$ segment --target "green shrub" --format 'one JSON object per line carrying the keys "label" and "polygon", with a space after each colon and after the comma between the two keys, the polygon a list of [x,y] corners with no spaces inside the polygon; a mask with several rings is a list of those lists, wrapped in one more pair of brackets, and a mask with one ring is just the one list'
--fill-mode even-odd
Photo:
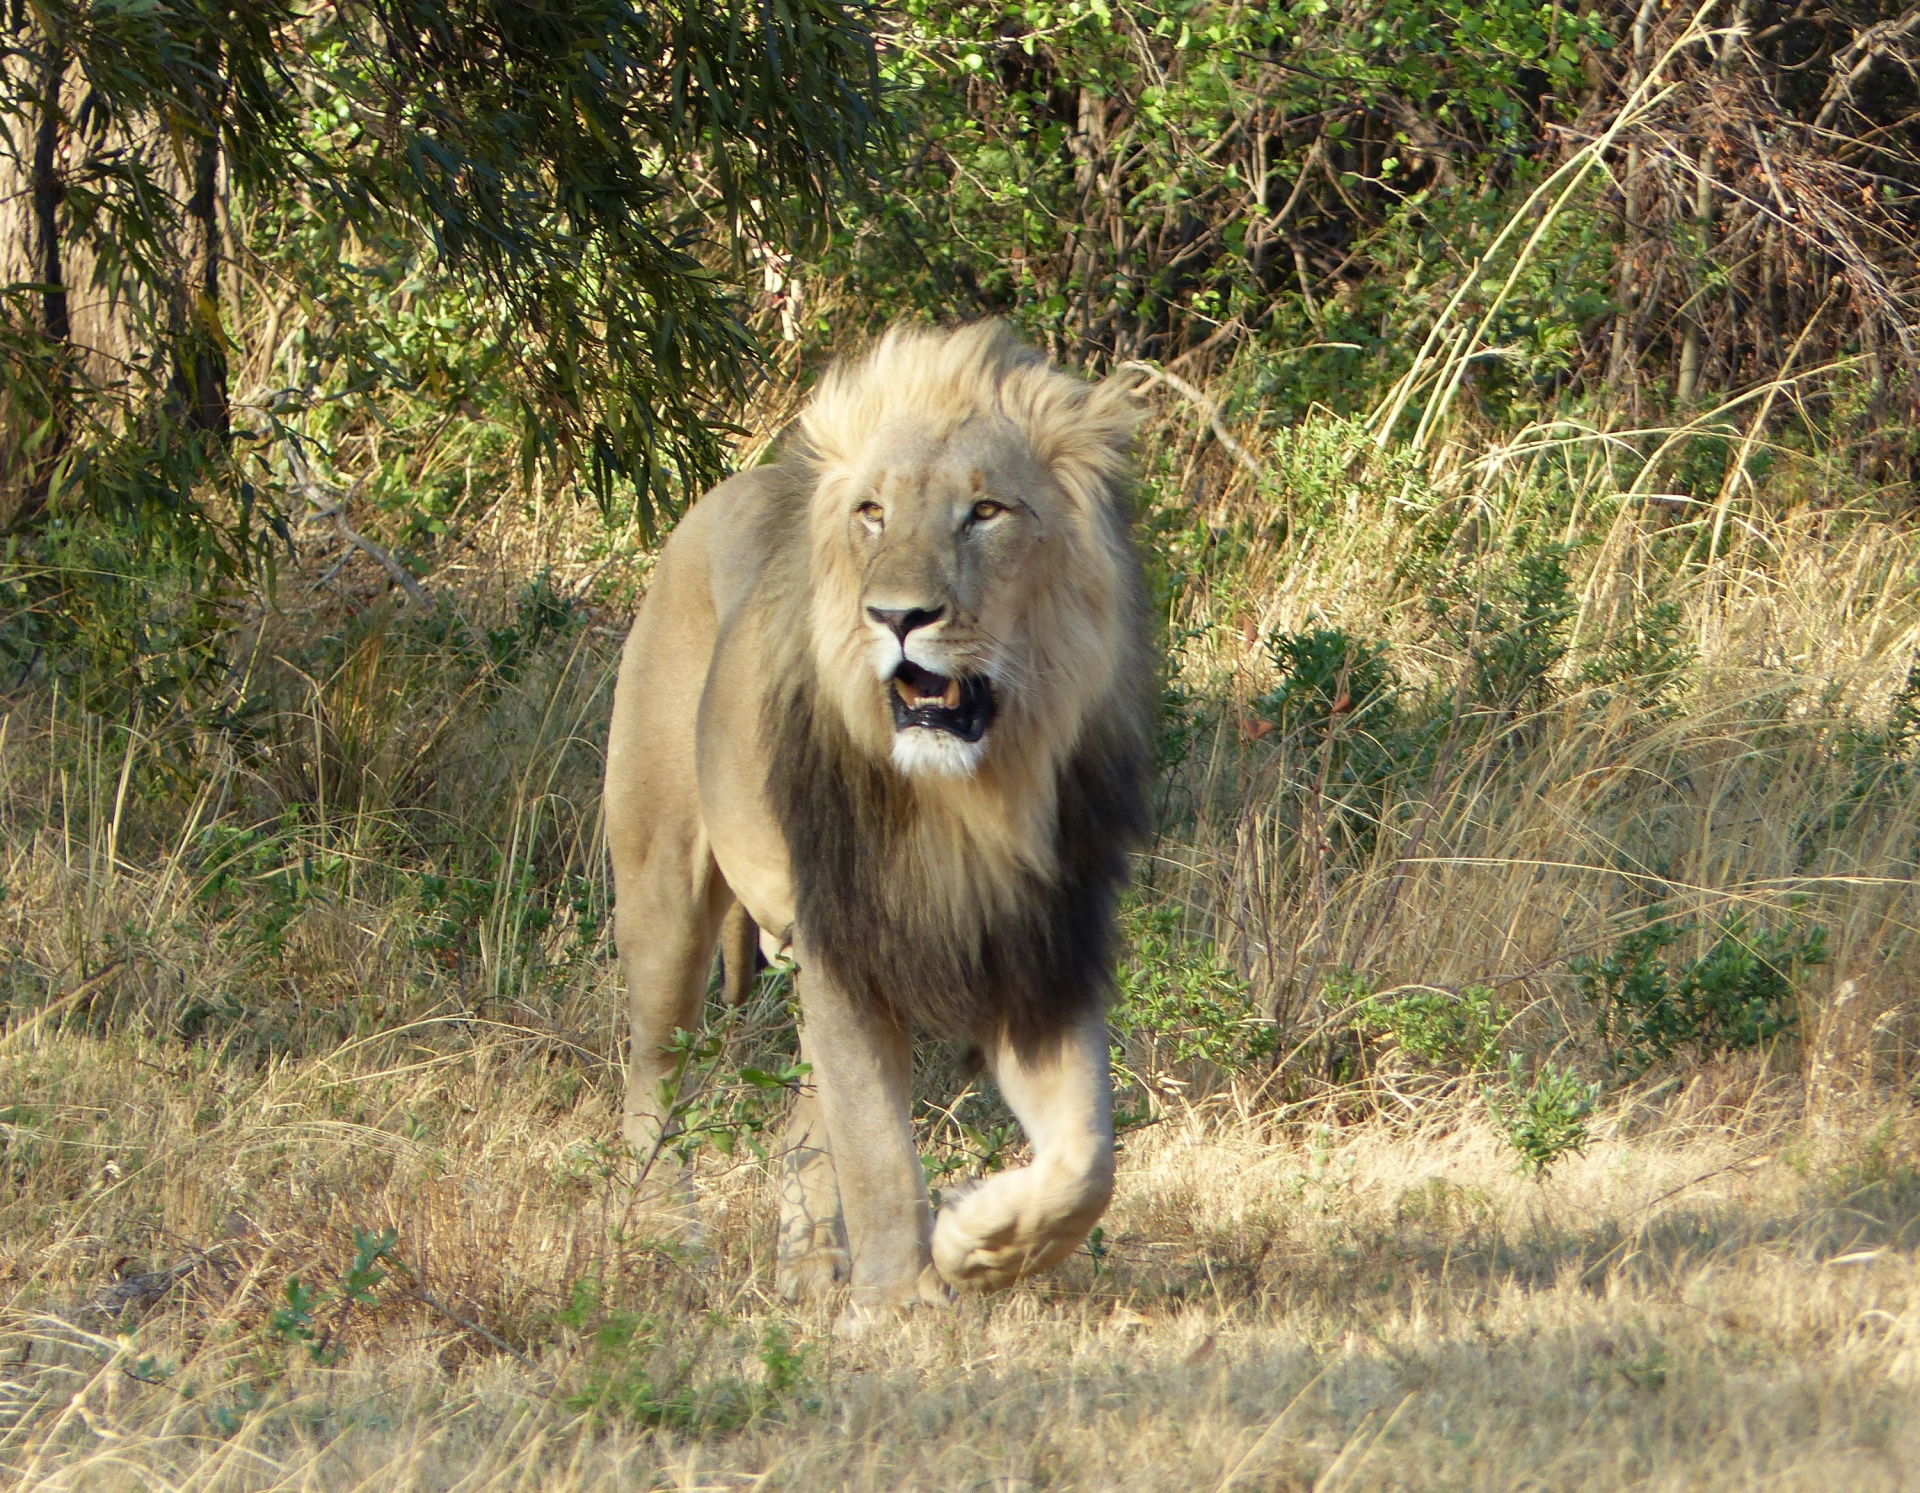
{"label": "green shrub", "polygon": [[[1418,343],[1390,330],[1390,321],[1428,304],[1464,244],[1484,242],[1508,211],[1516,179],[1538,180],[1533,141],[1581,79],[1584,51],[1605,44],[1606,26],[1576,6],[1525,1],[1399,0],[1385,8],[1356,0],[1245,6],[1209,0],[908,0],[884,63],[921,147],[872,209],[857,208],[825,273],[864,287],[868,304],[1008,312],[1052,345],[1112,356],[1172,357],[1226,328],[1241,328],[1256,399],[1290,415],[1364,407],[1382,370],[1399,371]],[[1614,247],[1596,225],[1586,254],[1561,253],[1536,284],[1517,286],[1495,335],[1531,363],[1554,359],[1605,306]],[[1355,254],[1385,268],[1322,298],[1299,287]],[[1390,121],[1439,121],[1422,144]],[[1506,365],[1481,370],[1484,388]]]}
{"label": "green shrub", "polygon": [[1567,654],[1569,625],[1575,610],[1565,547],[1553,545],[1522,554],[1509,565],[1495,564],[1458,578],[1432,603],[1444,635],[1466,658],[1465,702],[1471,707],[1502,714],[1543,707],[1553,695],[1555,674]]}
{"label": "green shrub", "polygon": [[1599,1086],[1582,1082],[1570,1068],[1560,1069],[1545,1063],[1529,1077],[1520,1053],[1511,1054],[1507,1076],[1499,1085],[1491,1085],[1483,1092],[1489,1108],[1509,1145],[1518,1153],[1522,1167],[1540,1177],[1546,1176],[1560,1159],[1571,1154],[1582,1154],[1589,1139],[1588,1121],[1598,1101]]}
{"label": "green shrub", "polygon": [[1678,601],[1666,600],[1633,607],[1623,628],[1604,638],[1579,672],[1580,682],[1596,689],[1594,704],[1602,708],[1614,698],[1624,698],[1637,710],[1649,712],[1665,709],[1680,690],[1696,652],[1684,639],[1684,613]]}
{"label": "green shrub", "polygon": [[396,1257],[398,1233],[390,1228],[373,1234],[354,1228],[355,1258],[348,1270],[330,1287],[315,1287],[296,1276],[289,1279],[284,1290],[284,1304],[268,1315],[266,1334],[284,1344],[302,1346],[314,1363],[326,1365],[339,1361],[339,1332],[357,1308],[373,1308],[379,1304],[378,1289],[388,1278],[388,1270],[381,1268],[383,1262],[404,1272],[407,1268]]}
{"label": "green shrub", "polygon": [[805,1084],[812,1067],[795,1059],[790,1052],[769,1051],[760,1060],[766,1066],[744,1065],[733,1071],[724,1071],[721,1062],[730,1049],[728,1028],[742,1025],[744,1008],[729,1009],[705,1034],[678,1029],[666,1045],[677,1066],[661,1088],[669,1124],[654,1154],[636,1158],[644,1173],[663,1152],[685,1166],[704,1148],[731,1157],[741,1146],[763,1161],[769,1155],[764,1137],[779,1126],[794,1094]]}
{"label": "green shrub", "polygon": [[1344,732],[1367,734],[1391,721],[1397,698],[1399,683],[1385,659],[1386,647],[1356,639],[1340,629],[1317,629],[1306,632],[1274,634],[1266,644],[1281,681],[1254,702],[1255,712],[1285,735],[1318,739],[1340,726]]}
{"label": "green shrub", "polygon": [[1354,638],[1342,629],[1324,629],[1273,635],[1266,646],[1281,677],[1275,687],[1252,701],[1252,713],[1273,725],[1281,746],[1301,755],[1284,788],[1305,832],[1322,841],[1333,831],[1348,844],[1362,849],[1372,843],[1393,796],[1395,785],[1425,764],[1435,736],[1436,719],[1412,720],[1401,710],[1401,682],[1386,658],[1386,647]]}
{"label": "green shrub", "polygon": [[1826,963],[1825,927],[1754,927],[1744,912],[1715,925],[1706,951],[1693,961],[1673,961],[1667,951],[1701,929],[1696,921],[1657,920],[1621,938],[1605,956],[1577,958],[1569,965],[1594,1016],[1610,1068],[1634,1076],[1688,1048],[1702,1061],[1717,1054],[1752,1049],[1788,1032],[1798,1023],[1796,977],[1805,968]]}
{"label": "green shrub", "polygon": [[[1133,904],[1122,913],[1122,930],[1131,956],[1122,962],[1117,975],[1118,991],[1109,1016],[1114,1035],[1145,1047],[1148,1065],[1205,1062],[1227,1072],[1239,1071],[1272,1058],[1278,1035],[1273,1023],[1255,1009],[1247,982],[1221,959],[1211,944],[1186,932],[1177,906]],[[1130,1073],[1123,1054],[1115,1054],[1121,1072]]]}
{"label": "green shrub", "polygon": [[587,1337],[585,1351],[562,1401],[570,1409],[694,1435],[730,1432],[793,1402],[806,1381],[807,1357],[778,1322],[768,1322],[753,1350],[761,1372],[751,1379],[735,1373],[702,1373],[702,1359],[713,1331],[731,1324],[717,1314],[708,1316],[705,1334],[690,1343],[675,1341],[668,1323],[651,1314],[605,1305],[599,1281],[575,1281],[570,1304],[557,1321]]}
{"label": "green shrub", "polygon": [[1427,1069],[1469,1074],[1497,1067],[1499,1039],[1513,1017],[1486,986],[1468,986],[1458,992],[1431,988],[1360,994],[1353,1018],[1354,1028],[1365,1036],[1390,1038],[1400,1052]]}

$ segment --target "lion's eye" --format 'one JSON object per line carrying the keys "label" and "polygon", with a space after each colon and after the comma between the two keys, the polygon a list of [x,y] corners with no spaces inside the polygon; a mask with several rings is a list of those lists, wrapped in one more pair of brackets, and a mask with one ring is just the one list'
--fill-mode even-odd
{"label": "lion's eye", "polygon": [[872,501],[867,501],[857,507],[856,514],[867,523],[878,526],[883,523],[885,517],[883,508],[877,503]]}
{"label": "lion's eye", "polygon": [[983,500],[974,504],[971,510],[971,518],[977,522],[983,522],[999,516],[1007,511],[1005,505],[992,500]]}

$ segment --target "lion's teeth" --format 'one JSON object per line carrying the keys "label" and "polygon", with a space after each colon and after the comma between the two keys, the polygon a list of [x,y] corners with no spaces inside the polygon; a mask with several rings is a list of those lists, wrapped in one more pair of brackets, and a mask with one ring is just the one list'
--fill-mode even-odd
{"label": "lion's teeth", "polygon": [[960,680],[954,677],[941,675],[918,666],[906,664],[891,682],[898,696],[909,709],[920,710],[938,709],[955,710],[960,708],[963,693]]}

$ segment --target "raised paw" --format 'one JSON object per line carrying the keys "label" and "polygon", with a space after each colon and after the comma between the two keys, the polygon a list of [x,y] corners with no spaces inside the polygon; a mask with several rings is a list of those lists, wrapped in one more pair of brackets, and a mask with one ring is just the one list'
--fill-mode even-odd
{"label": "raised paw", "polygon": [[999,1174],[945,1203],[936,1220],[930,1252],[941,1276],[957,1288],[984,1293],[1006,1288],[1030,1273],[1051,1268],[1072,1254],[1086,1237],[1111,1195],[1111,1171],[1090,1166],[1050,1171],[1037,1166]]}

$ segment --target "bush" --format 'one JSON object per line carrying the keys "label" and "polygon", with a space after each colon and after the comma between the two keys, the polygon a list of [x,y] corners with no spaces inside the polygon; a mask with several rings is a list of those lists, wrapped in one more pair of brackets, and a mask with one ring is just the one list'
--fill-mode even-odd
{"label": "bush", "polygon": [[[1254,1008],[1247,982],[1220,958],[1210,943],[1185,931],[1179,907],[1135,905],[1122,912],[1123,933],[1132,954],[1118,968],[1118,992],[1109,1017],[1115,1037],[1132,1040],[1144,1050],[1143,1067],[1202,1062],[1231,1073],[1271,1058],[1278,1041],[1275,1025]],[[1134,1078],[1124,1053],[1116,1053],[1116,1067]]]}
{"label": "bush", "polygon": [[1519,1155],[1522,1167],[1543,1179],[1563,1156],[1583,1153],[1589,1137],[1587,1122],[1598,1101],[1599,1086],[1582,1082],[1573,1071],[1544,1064],[1530,1077],[1525,1074],[1523,1058],[1517,1052],[1510,1057],[1507,1077],[1502,1083],[1485,1089],[1486,1102],[1507,1141]]}
{"label": "bush", "polygon": [[1371,845],[1398,782],[1424,761],[1433,733],[1403,715],[1400,683],[1383,646],[1357,639],[1339,628],[1273,635],[1266,646],[1281,677],[1276,687],[1252,701],[1252,712],[1271,726],[1283,747],[1308,755],[1285,791],[1296,800],[1304,832],[1319,841],[1332,829],[1353,846]]}
{"label": "bush", "polygon": [[1599,1099],[1599,1086],[1581,1081],[1573,1071],[1544,1064],[1529,1075],[1522,1053],[1508,1052],[1504,1074],[1500,1068],[1499,1043],[1514,1017],[1487,986],[1468,986],[1457,992],[1426,986],[1374,993],[1364,978],[1347,973],[1326,982],[1328,1004],[1350,1006],[1353,1031],[1365,1042],[1390,1041],[1400,1057],[1427,1071],[1486,1080],[1480,1091],[1500,1135],[1517,1154],[1523,1168],[1543,1178],[1562,1156],[1582,1153],[1588,1138],[1587,1122]]}
{"label": "bush", "polygon": [[1753,1049],[1791,1030],[1798,1022],[1796,976],[1805,968],[1826,963],[1826,928],[1754,927],[1743,912],[1716,925],[1705,953],[1684,964],[1667,958],[1667,950],[1700,930],[1697,921],[1653,921],[1624,937],[1603,957],[1578,958],[1569,963],[1585,1000],[1594,1010],[1598,1035],[1608,1050],[1608,1067],[1633,1077],[1688,1047],[1701,1061],[1721,1053]]}
{"label": "bush", "polygon": [[[703,1372],[707,1337],[686,1341],[664,1317],[606,1305],[598,1280],[575,1281],[570,1305],[556,1320],[585,1337],[585,1350],[564,1386],[563,1402],[572,1410],[696,1436],[723,1435],[794,1404],[806,1382],[807,1357],[778,1322],[768,1322],[751,1351],[759,1370],[751,1375]],[[731,1324],[716,1315],[708,1316],[707,1333]]]}
{"label": "bush", "polygon": [[1625,699],[1636,710],[1648,712],[1668,709],[1684,683],[1687,671],[1694,661],[1695,649],[1683,639],[1684,618],[1679,602],[1669,599],[1633,607],[1623,627],[1604,636],[1579,673],[1580,682],[1594,689],[1593,705],[1603,709],[1613,698]]}
{"label": "bush", "polygon": [[1512,1018],[1510,1012],[1496,1000],[1491,989],[1484,986],[1469,986],[1458,992],[1429,987],[1360,996],[1353,1017],[1354,1027],[1365,1036],[1390,1038],[1400,1053],[1427,1069],[1471,1074],[1497,1066],[1499,1039]]}
{"label": "bush", "polygon": [[1544,706],[1552,696],[1554,675],[1567,654],[1569,624],[1575,611],[1565,547],[1555,545],[1521,554],[1510,568],[1490,569],[1459,581],[1433,603],[1443,633],[1467,658],[1466,699],[1472,707],[1503,714]]}
{"label": "bush", "polygon": [[1318,629],[1306,632],[1275,634],[1268,639],[1267,649],[1282,678],[1277,686],[1254,701],[1255,712],[1285,735],[1317,740],[1331,733],[1336,723],[1349,732],[1368,733],[1370,728],[1384,726],[1391,717],[1397,699],[1398,681],[1385,659],[1386,647],[1356,639],[1340,629]]}

